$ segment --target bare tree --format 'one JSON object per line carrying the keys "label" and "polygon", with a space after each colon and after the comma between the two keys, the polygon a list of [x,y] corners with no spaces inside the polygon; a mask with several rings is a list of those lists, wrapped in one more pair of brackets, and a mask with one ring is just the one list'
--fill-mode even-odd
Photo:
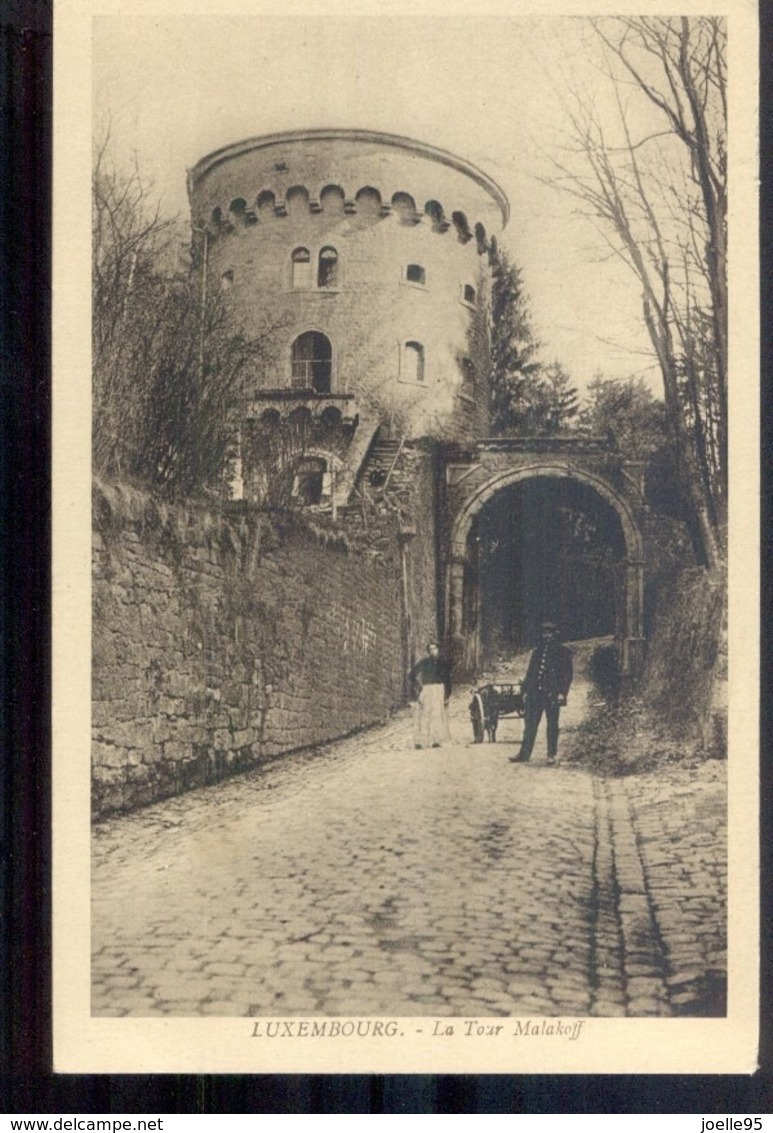
{"label": "bare tree", "polygon": [[152,203],[152,187],[142,179],[136,167],[119,173],[112,164],[110,132],[108,128],[96,149],[92,171],[92,357],[93,457],[96,468],[119,476],[127,473],[125,454],[136,442],[147,408],[149,393],[146,368],[142,364],[148,345],[160,329],[157,319],[148,324],[147,315],[157,298],[159,287],[158,264],[168,251],[173,235],[173,220],[162,218],[159,208]]}
{"label": "bare tree", "polygon": [[727,488],[727,330],[726,31],[722,18],[612,18],[591,21],[602,55],[602,71],[612,96],[600,109],[582,92],[566,110],[575,156],[552,160],[559,176],[552,181],[581,201],[582,211],[599,222],[597,230],[634,273],[641,287],[643,317],[662,377],[667,415],[705,561],[717,567],[724,559]]}
{"label": "bare tree", "polygon": [[242,448],[249,498],[260,507],[272,510],[285,511],[297,510],[306,502],[301,492],[298,478],[311,443],[311,424],[308,414],[300,413],[283,421],[252,422],[243,429]]}
{"label": "bare tree", "polygon": [[182,251],[183,229],[175,219],[163,218],[151,187],[136,168],[118,171],[110,163],[108,133],[96,152],[93,170],[93,454],[95,469],[110,477],[133,481],[165,495],[189,495],[204,491],[227,495],[236,452],[239,418],[245,395],[266,356],[266,343],[276,330],[267,319],[258,334],[247,337],[234,322],[225,296],[205,287],[206,277],[190,248]]}

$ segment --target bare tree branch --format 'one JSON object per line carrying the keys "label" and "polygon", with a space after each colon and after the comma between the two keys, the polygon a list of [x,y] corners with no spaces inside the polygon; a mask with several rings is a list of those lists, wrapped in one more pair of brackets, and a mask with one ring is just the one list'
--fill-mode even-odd
{"label": "bare tree branch", "polygon": [[[726,174],[725,133],[726,109],[725,22],[715,18],[626,18],[594,19],[592,25],[607,61],[601,68],[609,89],[614,116],[622,141],[608,142],[601,116],[584,92],[576,93],[566,115],[574,152],[550,159],[558,175],[552,183],[575,200],[608,244],[632,269],[642,288],[642,315],[662,376],[668,417],[708,563],[717,563],[722,553],[726,505],[727,388]],[[651,128],[641,137],[641,116],[647,109],[665,121],[666,130]]]}
{"label": "bare tree branch", "polygon": [[226,473],[234,458],[235,409],[247,377],[264,360],[266,343],[276,329],[267,322],[260,335],[247,339],[235,324],[220,294],[205,295],[203,305],[200,287],[191,262],[180,273],[175,218],[164,217],[151,189],[136,164],[121,172],[110,166],[110,128],[95,146],[92,207],[93,359],[93,452],[95,465],[103,474],[128,478],[165,494],[188,494],[214,489],[222,493]]}

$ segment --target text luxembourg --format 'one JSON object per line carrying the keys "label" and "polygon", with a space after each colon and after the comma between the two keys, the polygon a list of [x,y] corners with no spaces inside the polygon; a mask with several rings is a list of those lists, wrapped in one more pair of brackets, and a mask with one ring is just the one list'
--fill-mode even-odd
{"label": "text luxembourg", "polygon": [[261,1038],[303,1038],[378,1037],[392,1037],[398,1034],[398,1024],[396,1020],[383,1021],[361,1019],[357,1020],[326,1020],[322,1021],[308,1020],[270,1020],[254,1023],[252,1037]]}
{"label": "text luxembourg", "polygon": [[[341,1019],[335,1020],[267,1020],[254,1023],[251,1037],[273,1039],[291,1038],[349,1038],[394,1037],[402,1034],[397,1020]],[[578,1039],[585,1020],[566,1022],[559,1020],[512,1020],[510,1024],[495,1024],[479,1022],[476,1018],[458,1021],[436,1020],[430,1033],[431,1037],[450,1037],[456,1035],[479,1038],[483,1036],[497,1037],[505,1032],[515,1037],[558,1037],[574,1041]],[[416,1028],[417,1033],[421,1033],[421,1028]]]}

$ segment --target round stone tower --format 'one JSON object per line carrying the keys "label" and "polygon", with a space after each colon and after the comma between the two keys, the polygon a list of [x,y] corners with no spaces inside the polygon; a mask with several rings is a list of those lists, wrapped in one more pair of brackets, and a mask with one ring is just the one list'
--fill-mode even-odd
{"label": "round stone tower", "polygon": [[299,402],[347,421],[378,423],[396,437],[467,441],[488,432],[488,267],[485,244],[508,220],[508,201],[495,182],[475,166],[442,150],[402,137],[362,130],[322,129],[269,135],[232,144],[205,157],[189,172],[188,189],[198,244],[205,249],[206,286],[222,288],[238,322],[249,335],[267,336],[266,363],[250,376],[246,397],[253,400],[251,415],[286,414]]}

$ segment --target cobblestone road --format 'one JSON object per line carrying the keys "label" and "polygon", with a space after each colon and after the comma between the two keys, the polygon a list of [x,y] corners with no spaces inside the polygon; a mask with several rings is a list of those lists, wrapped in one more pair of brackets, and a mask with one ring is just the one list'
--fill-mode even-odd
{"label": "cobblestone road", "polygon": [[[496,745],[472,745],[464,689],[453,701],[451,746],[417,752],[412,746],[410,713],[402,713],[387,726],[100,825],[95,832],[93,874],[93,1013],[99,1015],[666,1015],[704,1010],[708,987],[714,1004],[724,964],[724,843],[716,828],[724,817],[724,782],[717,766],[673,785],[651,776],[609,782],[567,764],[546,766],[543,730],[530,765],[509,764],[522,722],[503,721]],[[572,729],[583,712],[586,686],[580,677],[563,718],[562,748],[571,749]]]}

